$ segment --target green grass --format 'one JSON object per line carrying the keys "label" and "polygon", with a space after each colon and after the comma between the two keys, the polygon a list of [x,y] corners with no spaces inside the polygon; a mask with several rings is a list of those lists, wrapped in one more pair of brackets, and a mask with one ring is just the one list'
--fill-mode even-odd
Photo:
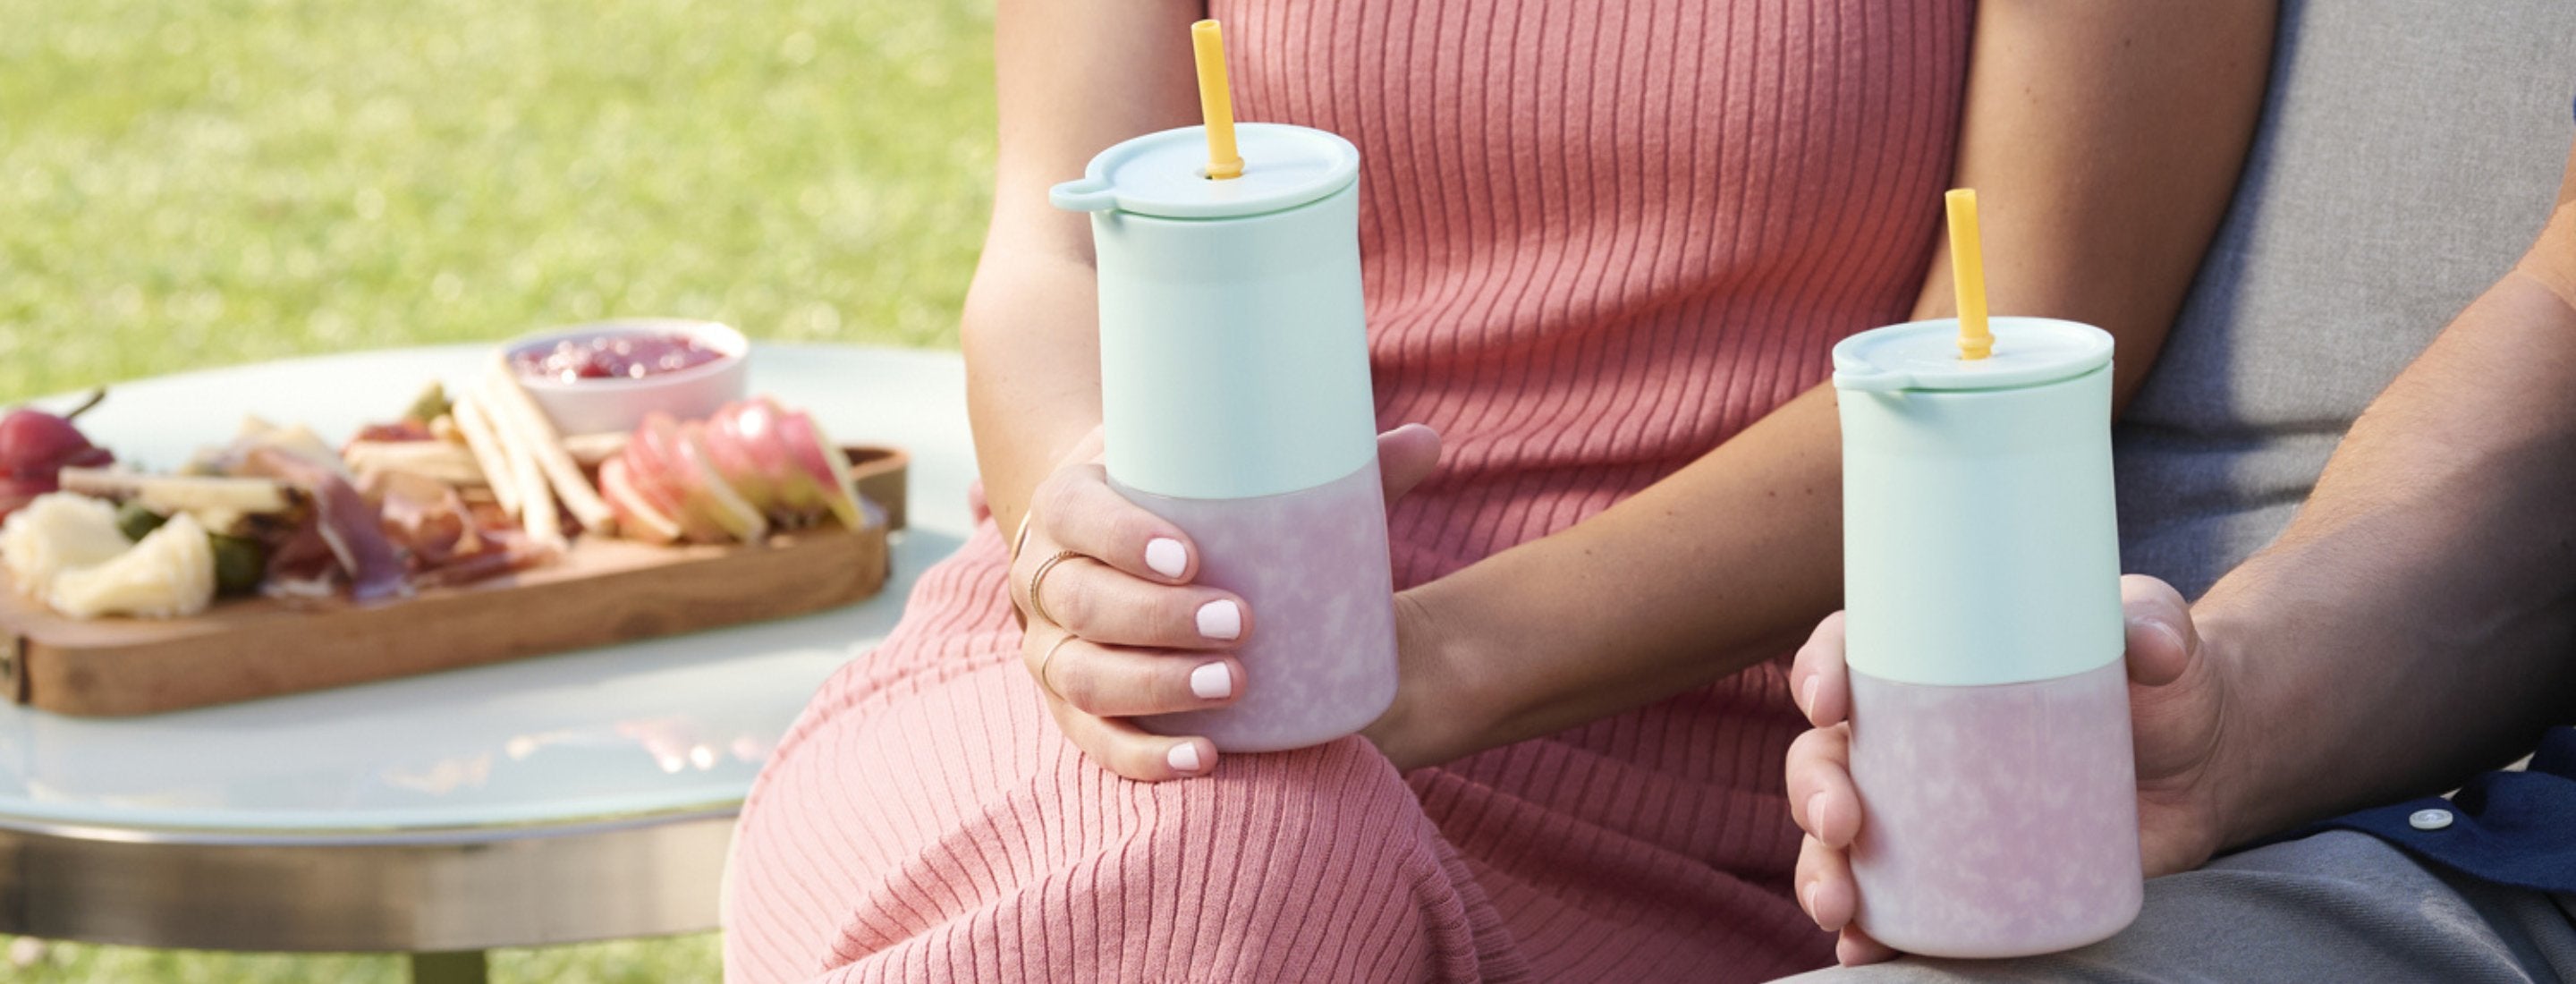
{"label": "green grass", "polygon": [[[408,978],[404,959],[389,955],[306,955],[213,953],[51,943],[22,967],[14,960],[0,963],[0,981],[21,982],[228,984],[404,984]],[[664,982],[716,982],[721,975],[719,941],[713,933],[675,938],[625,941],[550,948],[494,951],[489,961],[492,981],[555,984],[660,984]]]}
{"label": "green grass", "polygon": [[[725,320],[759,337],[953,346],[956,317],[988,207],[992,119],[988,0],[0,0],[0,310],[0,403],[155,373],[316,352],[502,337],[531,328],[623,313]],[[200,954],[56,943],[25,968],[0,960],[2,981],[365,982],[401,980],[394,957]],[[718,943],[709,935],[498,954],[498,981],[612,982],[715,979]]]}
{"label": "green grass", "polygon": [[989,0],[0,0],[0,215],[0,401],[187,367],[309,352],[501,337],[534,327],[627,312],[722,319],[760,337],[952,345],[956,315],[986,214],[991,160]]}

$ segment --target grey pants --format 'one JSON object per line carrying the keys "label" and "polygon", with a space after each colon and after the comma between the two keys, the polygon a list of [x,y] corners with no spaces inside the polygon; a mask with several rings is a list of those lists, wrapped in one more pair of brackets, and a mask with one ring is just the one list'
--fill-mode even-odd
{"label": "grey pants", "polygon": [[2140,918],[2110,940],[2068,953],[1998,962],[1914,959],[1862,968],[1824,970],[1792,979],[1813,984],[1880,984],[1965,981],[2234,982],[2530,982],[2576,980],[2576,912],[2569,897],[2495,886],[2429,871],[2395,849],[2363,834],[2334,832],[2229,856],[2198,870],[2149,881]]}

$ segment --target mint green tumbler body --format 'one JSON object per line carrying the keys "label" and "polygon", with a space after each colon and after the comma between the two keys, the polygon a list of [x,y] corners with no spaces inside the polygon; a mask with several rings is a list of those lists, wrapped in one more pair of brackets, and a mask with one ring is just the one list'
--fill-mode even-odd
{"label": "mint green tumbler body", "polygon": [[1097,263],[1104,440],[1109,480],[1125,497],[1187,530],[1200,551],[1200,582],[1237,592],[1252,610],[1252,633],[1236,652],[1246,671],[1239,701],[1225,708],[1138,719],[1158,733],[1207,735],[1224,752],[1269,751],[1309,746],[1356,733],[1391,705],[1397,680],[1393,595],[1358,257],[1358,152],[1346,140],[1324,131],[1273,124],[1242,124],[1236,131],[1245,173],[1231,180],[1207,180],[1205,130],[1195,126],[1141,136],[1104,150],[1081,178],[1051,189],[1055,206],[1092,214]]}
{"label": "mint green tumbler body", "polygon": [[1865,817],[1849,858],[1860,893],[1855,922],[1875,939],[1906,952],[1943,957],[2007,957],[2065,950],[2107,938],[2136,917],[2142,892],[2109,432],[2112,338],[2096,327],[2044,318],[1993,318],[1993,355],[1960,360],[1955,319],[1890,326],[1850,337],[1833,350],[1844,459],[1847,658],[1852,698],[1850,765]]}

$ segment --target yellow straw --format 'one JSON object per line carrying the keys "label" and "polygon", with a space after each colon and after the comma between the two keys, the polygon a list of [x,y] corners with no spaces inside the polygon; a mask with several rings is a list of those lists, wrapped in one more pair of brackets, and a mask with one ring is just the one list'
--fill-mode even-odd
{"label": "yellow straw", "polygon": [[1958,344],[1962,360],[1986,359],[1992,352],[1993,340],[1989,325],[1975,193],[1972,189],[1954,189],[1945,194],[1960,333]]}
{"label": "yellow straw", "polygon": [[1244,165],[1236,146],[1233,114],[1220,30],[1217,20],[1207,19],[1195,22],[1191,28],[1202,108],[1209,149],[1208,178],[1222,180],[1241,177]]}

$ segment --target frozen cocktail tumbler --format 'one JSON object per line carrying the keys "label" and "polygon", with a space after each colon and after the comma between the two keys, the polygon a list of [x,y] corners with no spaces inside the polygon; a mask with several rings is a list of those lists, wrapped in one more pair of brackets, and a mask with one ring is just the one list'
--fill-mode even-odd
{"label": "frozen cocktail tumbler", "polygon": [[1853,702],[1850,765],[1866,817],[1850,858],[1859,889],[1858,926],[1889,947],[1936,957],[2002,957],[2064,950],[2107,938],[2136,917],[2142,892],[2109,438],[2112,338],[2091,325],[2035,318],[1993,318],[1991,356],[1963,359],[1957,320],[1899,324],[1849,337],[1833,350],[1844,460],[1847,657]]}
{"label": "frozen cocktail tumbler", "polygon": [[1247,123],[1236,129],[1244,172],[1231,180],[1208,179],[1206,131],[1192,127],[1143,136],[1111,147],[1091,161],[1085,177],[1053,188],[1055,206],[1092,214],[1097,262],[1104,438],[1109,479],[1126,497],[1187,530],[1201,552],[1201,582],[1239,593],[1253,612],[1253,629],[1238,654],[1246,673],[1236,705],[1142,719],[1144,726],[1165,733],[1206,735],[1223,751],[1264,751],[1304,747],[1355,733],[1390,706],[1396,685],[1393,595],[1363,312],[1357,229],[1358,150],[1337,135],[1301,127]]}

